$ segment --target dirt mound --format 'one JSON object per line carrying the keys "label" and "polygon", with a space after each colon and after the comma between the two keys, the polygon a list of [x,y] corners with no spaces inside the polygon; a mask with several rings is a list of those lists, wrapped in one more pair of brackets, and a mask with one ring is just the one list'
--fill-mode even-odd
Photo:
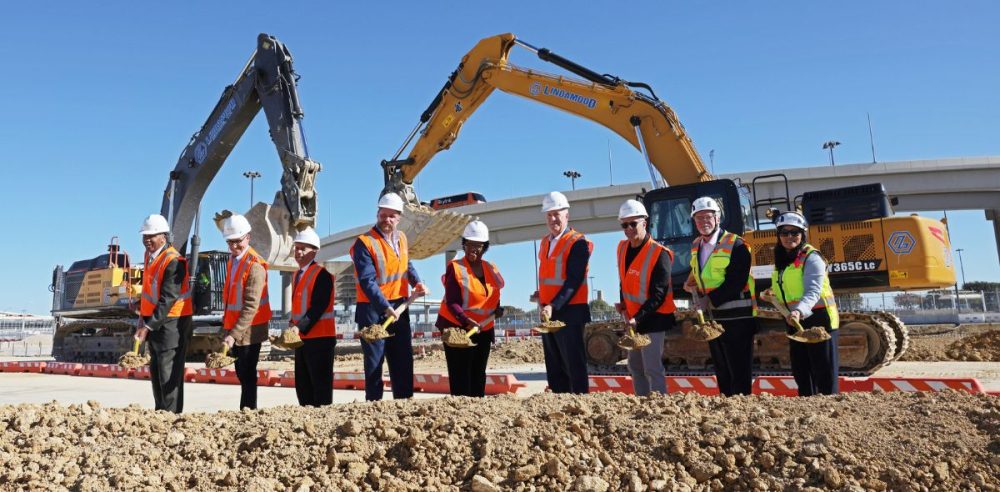
{"label": "dirt mound", "polygon": [[1000,330],[951,329],[928,336],[911,337],[909,349],[903,355],[900,360],[905,361],[981,361],[996,362],[1000,361]]}
{"label": "dirt mound", "polygon": [[1000,361],[1000,330],[992,331],[970,336],[957,341],[951,344],[948,348],[946,353],[952,360],[965,361],[979,361],[996,362]]}
{"label": "dirt mound", "polygon": [[504,341],[499,341],[493,346],[490,357],[490,362],[508,364],[531,363],[544,363],[544,353],[541,340],[538,338],[526,338],[524,339],[511,339]]}
{"label": "dirt mound", "polygon": [[0,406],[0,483],[23,489],[67,488],[89,490],[151,489],[290,490],[632,490],[802,490],[808,487],[859,490],[980,490],[1000,487],[1000,398],[952,393],[849,394],[834,397],[790,398],[764,397],[706,398],[691,394],[643,397],[607,393],[583,396],[546,394],[524,399],[505,397],[478,399],[453,397],[431,400],[389,401],[320,408],[281,407],[259,411],[180,415],[139,409],[107,409],[94,402],[63,407],[56,404]]}

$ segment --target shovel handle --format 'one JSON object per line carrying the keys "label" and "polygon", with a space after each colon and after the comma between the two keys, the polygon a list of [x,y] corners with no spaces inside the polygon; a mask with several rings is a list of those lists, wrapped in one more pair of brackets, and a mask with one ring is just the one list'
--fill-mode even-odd
{"label": "shovel handle", "polygon": [[469,329],[465,333],[467,338],[471,338],[471,336],[479,332],[479,330],[477,327],[473,327]]}
{"label": "shovel handle", "polygon": [[224,343],[223,346],[222,351],[222,355],[225,356],[227,355],[230,349],[229,345]]}
{"label": "shovel handle", "polygon": [[140,346],[142,342],[141,340],[137,339],[134,340],[133,348],[132,352],[138,354]]}
{"label": "shovel handle", "polygon": [[705,324],[705,320],[703,311],[700,309],[696,310],[700,325],[701,324]]}
{"label": "shovel handle", "polygon": [[392,324],[396,319],[396,317],[394,316],[390,316],[382,323],[382,327],[383,329],[387,329],[388,325]]}

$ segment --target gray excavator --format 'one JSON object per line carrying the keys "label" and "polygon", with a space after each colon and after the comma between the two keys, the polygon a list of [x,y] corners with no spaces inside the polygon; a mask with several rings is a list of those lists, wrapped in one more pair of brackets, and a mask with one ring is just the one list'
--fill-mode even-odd
{"label": "gray excavator", "polygon": [[[281,189],[270,204],[258,202],[245,214],[254,229],[250,245],[276,270],[296,269],[291,251],[295,232],[315,224],[317,205],[315,179],[322,166],[309,157],[302,125],[303,114],[296,88],[298,77],[292,66],[292,57],[287,47],[273,36],[260,34],[254,51],[234,82],[226,87],[207,120],[186,145],[169,176],[160,211],[170,223],[174,247],[188,258],[195,305],[195,332],[188,350],[188,357],[203,359],[206,353],[216,350],[223,306],[221,295],[228,253],[217,251],[199,252],[199,207],[206,190],[256,115],[263,109],[282,166]],[[141,267],[132,263],[113,239],[107,254],[75,262],[67,269],[56,267],[50,289],[53,293],[53,316],[58,320],[53,343],[53,355],[57,360],[111,362],[131,349],[131,335],[139,320],[136,309],[141,283]]]}

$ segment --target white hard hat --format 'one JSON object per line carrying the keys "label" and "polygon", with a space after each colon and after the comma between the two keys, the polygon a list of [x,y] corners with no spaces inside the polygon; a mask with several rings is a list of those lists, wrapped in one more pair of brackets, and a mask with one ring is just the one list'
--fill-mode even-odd
{"label": "white hard hat", "polygon": [[648,217],[647,211],[643,204],[637,200],[631,199],[623,203],[619,210],[618,217],[619,220],[629,217],[635,217],[637,216]]}
{"label": "white hard hat", "polygon": [[721,213],[721,210],[716,200],[708,195],[694,200],[691,207],[691,218],[698,212],[705,210],[709,210],[714,211],[717,215]]}
{"label": "white hard hat", "polygon": [[222,225],[222,234],[227,241],[240,238],[251,232],[251,227],[247,219],[242,215],[235,214],[223,220]]}
{"label": "white hard hat", "polygon": [[385,208],[397,211],[402,212],[404,207],[404,201],[398,194],[390,192],[381,196],[378,202],[378,208]]}
{"label": "white hard hat", "polygon": [[565,195],[559,192],[556,191],[548,193],[543,199],[542,204],[542,212],[546,213],[550,211],[570,208],[570,205]]}
{"label": "white hard hat", "polygon": [[145,218],[139,232],[143,235],[154,235],[164,233],[169,233],[169,226],[166,219],[162,215],[156,214],[152,214]]}
{"label": "white hard hat", "polygon": [[462,234],[462,238],[472,241],[483,242],[489,242],[489,230],[484,222],[476,220],[469,223],[465,228]]}
{"label": "white hard hat", "polygon": [[804,216],[797,212],[783,212],[778,218],[776,222],[776,227],[789,226],[796,227],[806,232],[808,225]]}
{"label": "white hard hat", "polygon": [[307,228],[297,233],[294,238],[294,242],[310,245],[318,249],[321,247],[319,237],[315,230],[311,227],[307,227]]}

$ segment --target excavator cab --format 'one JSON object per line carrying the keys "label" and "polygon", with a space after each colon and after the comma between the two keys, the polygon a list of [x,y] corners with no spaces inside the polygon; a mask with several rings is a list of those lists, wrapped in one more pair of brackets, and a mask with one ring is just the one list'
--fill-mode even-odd
{"label": "excavator cab", "polygon": [[[649,230],[653,238],[673,251],[672,278],[674,285],[683,285],[690,272],[691,246],[698,233],[690,216],[693,200],[703,196],[710,196],[716,199],[721,209],[720,228],[740,234],[756,223],[748,189],[728,179],[720,179],[711,181],[661,188],[647,192],[643,198],[644,204],[649,212]],[[688,294],[681,289],[674,289],[674,296],[684,297]]]}

